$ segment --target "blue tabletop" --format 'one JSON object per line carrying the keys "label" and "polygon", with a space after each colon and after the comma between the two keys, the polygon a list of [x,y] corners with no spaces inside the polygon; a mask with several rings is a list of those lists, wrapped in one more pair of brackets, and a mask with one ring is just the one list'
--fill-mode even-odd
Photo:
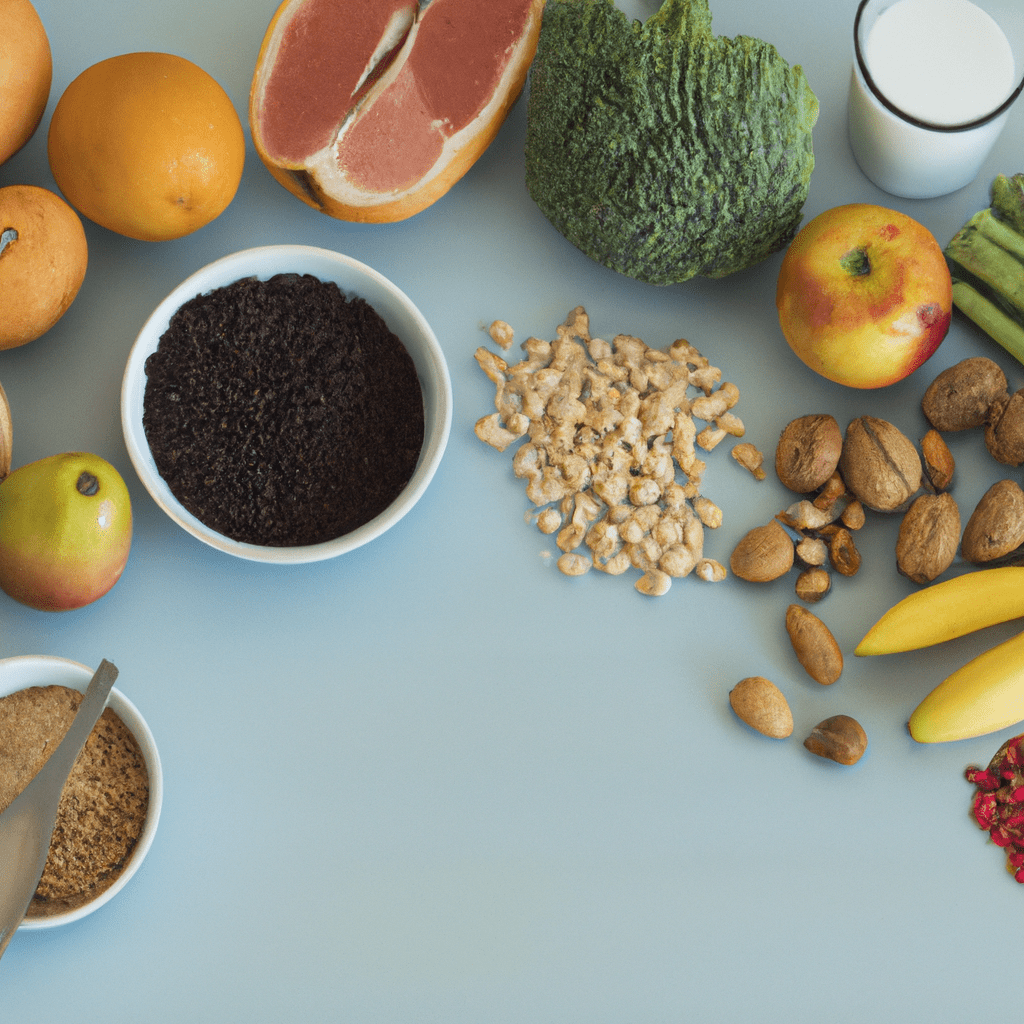
{"label": "blue tabletop", "polygon": [[[493,319],[548,340],[575,305],[587,308],[595,335],[635,334],[657,348],[685,336],[738,386],[746,437],[771,458],[782,427],[803,413],[882,416],[916,439],[927,429],[919,400],[935,373],[969,355],[992,355],[1017,390],[1022,368],[959,315],[932,361],[899,385],[860,392],[818,378],[788,350],[773,304],[781,254],[722,280],[656,287],[613,273],[576,251],[544,218],[524,187],[525,96],[488,150],[446,196],[410,220],[374,227],[322,216],[282,189],[257,158],[249,133],[242,185],[226,213],[191,236],[161,243],[137,242],[85,222],[90,258],[85,284],[67,315],[41,340],[0,354],[0,378],[13,410],[15,466],[64,450],[96,451],[123,472],[133,498],[135,533],[128,569],[109,595],[77,612],[39,613],[0,595],[0,655],[53,654],[88,664],[115,661],[121,689],[146,717],[160,747],[165,787],[161,827],[143,868],[113,902],[68,927],[16,934],[0,964],[0,1016],[18,1024],[343,1021],[364,1024],[591,1024],[963,1020],[1019,1014],[1019,993],[1007,970],[1020,938],[1024,894],[970,818],[966,765],[985,762],[1015,730],[947,745],[915,745],[904,726],[912,709],[949,671],[1016,630],[1012,624],[919,654],[855,660],[852,648],[883,609],[914,588],[894,567],[898,517],[872,514],[858,538],[864,566],[816,607],[848,657],[841,681],[823,689],[799,668],[783,626],[794,577],[763,585],[678,579],[665,597],[642,597],[630,576],[560,574],[553,541],[526,520],[531,507],[510,460],[474,437],[474,421],[493,410],[494,389],[473,358]],[[157,508],[134,473],[122,436],[118,396],[130,347],[149,314],[183,278],[225,253],[278,242],[334,248],[377,268],[410,296],[431,323],[447,358],[455,399],[450,440],[436,477],[416,508],[380,539],[336,560],[279,567],[234,559],[194,540]],[[987,199],[992,176],[1024,170],[1024,108],[1019,104],[976,182],[943,199],[904,201],[879,191],[857,168],[846,135],[854,2],[721,0],[712,4],[717,34],[760,36],[804,69],[821,105],[806,219],[843,202],[881,203],[920,219],[943,244]],[[251,76],[276,0],[35,1],[53,47],[54,83],[42,128],[0,171],[0,183],[55,186],[46,157],[46,125],[61,91],[87,66],[119,52],[162,49],[194,60],[224,85],[245,125]],[[706,535],[705,553],[725,563],[739,538],[794,500],[773,477],[757,483],[722,447],[709,454],[704,490],[723,510],[723,525]],[[787,693],[796,725],[790,741],[769,741],[736,720],[727,692],[748,675],[769,676]],[[870,737],[867,755],[851,769],[809,755],[800,741],[819,720],[841,712],[858,718]],[[968,512],[1000,473],[977,435],[955,439],[957,501]],[[656,2],[620,4],[645,16]]]}

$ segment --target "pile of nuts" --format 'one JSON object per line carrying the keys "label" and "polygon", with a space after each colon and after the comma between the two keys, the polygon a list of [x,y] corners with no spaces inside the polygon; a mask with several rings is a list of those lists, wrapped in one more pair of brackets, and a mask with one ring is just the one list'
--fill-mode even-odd
{"label": "pile of nuts", "polygon": [[[792,603],[787,609],[785,625],[796,656],[809,676],[824,687],[838,681],[843,669],[843,657],[838,642],[824,622],[806,608]],[[783,692],[772,682],[761,675],[742,679],[729,693],[730,704],[739,718],[754,729],[772,738],[787,738],[792,734],[794,726],[792,714]],[[812,754],[850,766],[860,760],[867,748],[867,736],[861,725],[848,715],[836,715],[818,723],[803,743]]]}
{"label": "pile of nuts", "polygon": [[853,576],[862,562],[853,535],[865,523],[865,510],[903,514],[896,549],[897,569],[915,583],[929,584],[951,566],[958,552],[972,564],[987,564],[1016,555],[1024,543],[1024,491],[1015,480],[1005,479],[994,484],[978,503],[961,535],[961,513],[950,492],[956,464],[942,433],[984,427],[987,448],[998,462],[1016,467],[1024,463],[1024,389],[1010,396],[1003,371],[987,357],[971,357],[945,370],[929,385],[921,405],[930,427],[918,447],[893,424],[872,416],[859,416],[848,425],[844,434],[831,414],[811,414],[794,419],[783,431],[776,450],[776,472],[781,483],[803,497],[765,525],[751,530],[735,547],[730,563],[734,575],[756,583],[781,578],[796,564],[802,567],[795,586],[798,597],[807,602],[819,601],[830,589],[832,577],[826,566],[842,576]]}
{"label": "pile of nuts", "polygon": [[[551,343],[532,337],[521,344],[528,358],[514,365],[482,346],[474,358],[496,387],[495,412],[476,421],[476,437],[500,451],[522,440],[513,458],[514,475],[527,481],[526,494],[535,507],[536,524],[542,533],[554,536],[561,553],[557,565],[564,574],[578,577],[593,568],[615,576],[633,567],[642,573],[635,589],[648,596],[664,596],[674,579],[691,574],[709,582],[725,579],[725,566],[703,555],[704,528],[717,528],[722,522],[721,508],[699,492],[706,464],[696,449],[709,453],[728,437],[741,437],[746,429],[734,411],[740,392],[686,340],[677,340],[665,352],[648,347],[640,338],[619,334],[610,342],[591,336],[587,313],[581,305],[572,311]],[[764,477],[760,454],[751,444],[735,445],[732,456],[756,476]],[[503,321],[495,321],[488,330],[493,341],[506,350],[512,343],[512,329]]]}
{"label": "pile of nuts", "polygon": [[[971,357],[949,367],[932,382],[922,400],[922,411],[935,432],[955,432],[983,428],[986,448],[999,465],[1018,467],[1024,464],[1024,388],[1010,395],[1005,374],[995,362],[985,357]],[[1015,480],[1006,478],[995,482],[978,502],[964,529],[960,544],[961,555],[968,562],[983,565],[1017,557],[1024,542],[1024,492]]]}
{"label": "pile of nuts", "polygon": [[[916,583],[927,585],[952,565],[958,550],[966,562],[985,565],[1024,558],[1024,491],[1015,480],[1003,479],[992,485],[978,503],[961,535],[960,511],[950,492],[956,464],[942,433],[984,428],[986,448],[999,464],[1015,467],[1024,465],[1024,389],[1010,395],[1004,371],[987,357],[970,357],[936,376],[922,399],[922,410],[930,426],[918,447],[892,423],[868,415],[854,419],[843,434],[831,414],[812,414],[796,418],[783,429],[776,451],[776,473],[782,484],[802,497],[763,526],[752,529],[737,543],[729,563],[734,575],[757,583],[779,579],[797,564],[802,568],[795,587],[798,598],[813,604],[831,589],[830,570],[849,577],[858,571],[861,561],[852,535],[865,524],[866,510],[902,514],[896,549],[897,569]],[[815,680],[828,686],[842,671],[842,654],[826,624],[800,605],[792,604],[787,611],[786,628],[801,664]],[[757,675],[743,680],[728,695],[734,711],[744,722],[768,736],[783,738],[793,731],[792,715],[781,691],[770,681]],[[850,716],[838,715],[819,723],[805,741],[808,751],[844,764],[855,764],[867,747],[864,729]]]}

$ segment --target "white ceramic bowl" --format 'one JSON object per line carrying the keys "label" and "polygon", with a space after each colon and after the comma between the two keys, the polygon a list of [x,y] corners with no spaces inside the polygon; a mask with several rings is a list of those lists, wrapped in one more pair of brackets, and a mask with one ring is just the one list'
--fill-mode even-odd
{"label": "white ceramic bowl", "polygon": [[[452,413],[452,392],[448,370],[440,345],[425,318],[402,291],[375,270],[352,258],[327,249],[297,245],[274,245],[241,251],[217,260],[191,275],[168,295],[148,319],[133,345],[124,375],[121,400],[122,424],[128,453],[140,479],[156,503],[179,525],[203,542],[226,553],[252,560],[279,563],[308,562],[335,557],[369,542],[397,523],[421,497],[437,469],[447,443]],[[320,544],[286,547],[272,547],[234,541],[205,525],[181,505],[158,472],[143,427],[143,405],[146,382],[145,361],[156,348],[175,311],[191,298],[250,276],[265,280],[279,273],[309,274],[336,283],[347,296],[360,296],[373,306],[408,350],[419,376],[424,402],[424,441],[417,466],[409,483],[391,505],[372,520],[342,536]]]}
{"label": "white ceramic bowl", "polygon": [[[153,842],[161,813],[163,790],[162,768],[154,738],[147,724],[131,701],[115,687],[111,690],[106,706],[112,708],[138,742],[146,763],[149,780],[149,799],[147,817],[143,830],[127,864],[113,884],[93,900],[71,911],[47,917],[25,918],[18,928],[31,930],[56,927],[81,919],[113,899],[124,887],[140,867]],[[19,656],[0,660],[0,698],[31,686],[59,685],[84,691],[95,671],[82,664],[55,656]]]}

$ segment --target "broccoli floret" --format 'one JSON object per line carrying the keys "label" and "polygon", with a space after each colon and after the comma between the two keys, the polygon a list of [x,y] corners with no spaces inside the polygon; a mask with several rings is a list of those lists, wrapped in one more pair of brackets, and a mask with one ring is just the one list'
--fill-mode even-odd
{"label": "broccoli floret", "polygon": [[742,35],[732,39],[713,36],[708,0],[668,0],[645,22],[630,22],[611,0],[549,0],[531,73],[526,143],[526,185],[541,211],[568,240],[595,261],[631,277],[658,285],[682,282],[694,276],[721,277],[753,265],[789,244],[799,227],[813,169],[812,129],[818,116],[818,102],[799,66],[790,67],[769,43]]}

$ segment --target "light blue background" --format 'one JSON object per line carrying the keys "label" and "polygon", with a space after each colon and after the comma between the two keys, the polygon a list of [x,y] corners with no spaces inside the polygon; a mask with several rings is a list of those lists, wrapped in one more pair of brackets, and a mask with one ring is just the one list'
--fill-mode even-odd
{"label": "light blue background", "polygon": [[[188,238],[156,244],[133,241],[86,223],[91,263],[78,301],[46,337],[0,356],[0,376],[13,410],[15,466],[61,450],[94,450],[119,466],[131,489],[137,525],[129,567],[109,596],[79,612],[40,614],[0,595],[0,655],[50,653],[95,665],[105,656],[156,735],[165,768],[164,816],[150,857],[122,895],[94,915],[65,929],[16,934],[0,966],[0,1018],[25,1024],[357,1022],[361,1024],[730,1024],[734,1022],[964,1021],[1020,1015],[1013,960],[1020,947],[1024,894],[969,817],[965,765],[985,762],[1013,731],[947,746],[916,746],[904,729],[908,713],[947,672],[1016,630],[1013,624],[917,655],[855,661],[851,650],[880,611],[912,588],[894,570],[897,519],[873,515],[859,537],[865,567],[817,607],[849,657],[842,680],[825,690],[802,674],[782,626],[795,577],[764,586],[679,580],[663,599],[643,599],[626,578],[563,578],[549,554],[554,545],[523,520],[529,506],[510,460],[476,441],[472,423],[492,409],[493,389],[472,358],[493,318],[545,338],[577,303],[587,307],[595,334],[632,333],[659,347],[686,336],[739,386],[747,436],[771,458],[782,426],[805,412],[884,416],[916,438],[926,430],[919,399],[936,372],[970,354],[993,355],[1020,388],[1022,369],[959,317],[935,358],[901,385],[857,393],[817,378],[792,355],[780,334],[773,301],[780,256],[727,279],[656,289],[598,267],[560,238],[523,187],[524,101],[518,103],[493,146],[445,198],[406,223],[367,227],[331,220],[306,207],[272,180],[249,143],[242,187],[226,214]],[[159,300],[196,268],[236,249],[282,241],[332,247],[373,265],[408,293],[433,325],[448,360],[456,398],[451,443],[422,502],[385,537],[339,560],[295,568],[235,561],[194,541],[158,510],[134,476],[119,429],[120,378],[136,333]],[[858,171],[846,140],[845,107],[855,2],[717,0],[715,31],[762,37],[804,68],[821,104],[807,219],[841,202],[878,202],[917,217],[944,243],[987,199],[992,176],[1024,170],[1020,104],[977,182],[946,199],[907,202],[881,193]],[[45,126],[62,91],[83,68],[115,53],[156,48],[189,57],[221,81],[245,123],[250,76],[275,0],[36,1],[54,49],[54,83],[44,124],[28,146],[0,169],[0,182],[55,186],[46,161]],[[706,551],[725,562],[739,537],[793,500],[772,477],[759,484],[729,458],[727,444],[710,455],[705,490],[726,514]],[[728,708],[728,689],[751,673],[772,677],[788,695],[797,725],[790,741],[770,741],[741,725]],[[839,712],[857,716],[871,737],[865,760],[850,770],[810,756],[800,742],[818,720]],[[1001,472],[976,434],[953,439],[963,517]]]}

